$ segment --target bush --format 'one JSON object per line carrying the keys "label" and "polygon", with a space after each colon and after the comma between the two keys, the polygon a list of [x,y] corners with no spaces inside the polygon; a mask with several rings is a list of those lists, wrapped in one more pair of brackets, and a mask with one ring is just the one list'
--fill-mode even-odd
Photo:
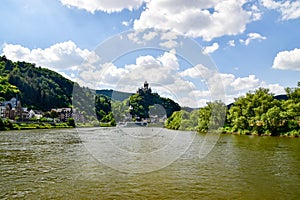
{"label": "bush", "polygon": [[75,121],[74,118],[68,118],[67,124],[70,126],[75,127],[76,127]]}
{"label": "bush", "polygon": [[5,130],[5,125],[1,117],[0,119],[0,130]]}

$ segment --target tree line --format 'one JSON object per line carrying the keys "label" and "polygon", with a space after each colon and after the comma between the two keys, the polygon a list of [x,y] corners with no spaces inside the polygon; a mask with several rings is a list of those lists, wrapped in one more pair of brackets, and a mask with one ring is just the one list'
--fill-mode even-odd
{"label": "tree line", "polygon": [[167,128],[179,130],[194,130],[200,132],[206,132],[209,130],[213,130],[218,129],[224,132],[244,134],[256,134],[260,135],[265,134],[274,136],[278,135],[299,136],[300,134],[300,83],[299,81],[297,87],[285,89],[288,100],[282,99],[280,100],[275,98],[274,94],[270,93],[269,89],[264,88],[260,88],[254,91],[249,92],[245,95],[235,99],[234,103],[230,106],[226,106],[222,101],[209,102],[205,107],[189,112],[182,110],[173,113],[171,117],[167,119],[165,125]]}

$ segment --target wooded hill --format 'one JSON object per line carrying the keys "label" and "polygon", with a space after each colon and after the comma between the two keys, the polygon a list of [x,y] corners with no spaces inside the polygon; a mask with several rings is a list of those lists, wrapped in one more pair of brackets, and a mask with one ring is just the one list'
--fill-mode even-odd
{"label": "wooded hill", "polygon": [[[65,78],[61,75],[55,72],[45,68],[37,67],[33,64],[25,62],[13,62],[4,56],[0,56],[0,102],[2,101],[9,100],[17,95],[21,102],[23,107],[27,107],[30,109],[36,109],[44,111],[48,111],[54,108],[73,107],[84,113],[85,117],[90,121],[97,120],[108,123],[115,124],[113,118],[116,117],[120,120],[123,120],[125,116],[129,112],[128,108],[129,108],[128,102],[130,101],[134,109],[133,111],[135,116],[148,117],[149,106],[156,104],[162,104],[166,111],[167,116],[169,116],[176,110],[180,110],[180,106],[170,99],[160,97],[157,93],[142,95],[138,95],[131,93],[120,92],[112,90],[92,90],[88,88],[82,87],[75,83]],[[73,97],[73,85],[76,90]],[[114,117],[112,113],[112,106],[114,111]],[[144,115],[141,113],[147,113]]]}
{"label": "wooded hill", "polygon": [[57,73],[45,68],[37,67],[33,64],[25,62],[13,62],[4,56],[0,56],[0,95],[1,101],[5,100],[9,100],[17,95],[18,95],[20,100],[21,98],[22,106],[47,111],[53,108],[70,107],[72,103],[71,99],[73,87],[73,82],[65,78],[61,75]]}

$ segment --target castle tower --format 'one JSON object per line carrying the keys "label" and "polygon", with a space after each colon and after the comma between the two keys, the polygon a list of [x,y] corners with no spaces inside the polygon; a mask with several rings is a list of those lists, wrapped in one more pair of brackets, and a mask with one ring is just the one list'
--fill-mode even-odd
{"label": "castle tower", "polygon": [[149,86],[148,82],[146,80],[144,83],[144,90],[147,91]]}

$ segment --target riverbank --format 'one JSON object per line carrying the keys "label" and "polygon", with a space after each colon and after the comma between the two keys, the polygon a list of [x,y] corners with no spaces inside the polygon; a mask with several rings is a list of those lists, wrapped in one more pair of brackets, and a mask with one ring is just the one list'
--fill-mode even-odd
{"label": "riverbank", "polygon": [[247,130],[231,131],[230,128],[226,127],[221,129],[222,134],[240,135],[246,135],[261,136],[284,137],[299,138],[300,136],[300,131],[295,130],[287,132],[273,133],[263,133],[251,132]]}
{"label": "riverbank", "polygon": [[74,127],[80,128],[99,127],[110,127],[112,126],[108,123],[93,122],[87,123],[79,123],[75,124],[75,122],[65,122],[57,123],[37,122],[13,122],[9,120],[4,120],[3,126],[1,127],[0,131],[20,130],[25,130],[44,129],[50,129],[69,128],[76,128]]}

